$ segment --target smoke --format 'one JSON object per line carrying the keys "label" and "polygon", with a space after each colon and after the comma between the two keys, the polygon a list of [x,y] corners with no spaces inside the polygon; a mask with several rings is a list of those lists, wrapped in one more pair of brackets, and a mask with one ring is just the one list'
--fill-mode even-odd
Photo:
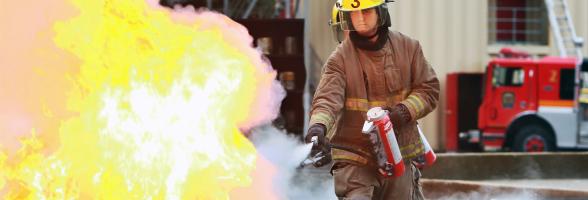
{"label": "smoke", "polygon": [[309,155],[312,146],[309,144],[304,144],[296,137],[292,135],[288,135],[283,131],[281,131],[272,126],[264,126],[253,129],[250,139],[254,144],[259,154],[269,160],[278,169],[273,181],[275,193],[282,195],[280,199],[301,200],[311,199],[316,200],[328,200],[337,199],[334,193],[334,187],[332,177],[328,171],[328,166],[318,169],[310,166],[300,169],[297,168],[303,160]]}

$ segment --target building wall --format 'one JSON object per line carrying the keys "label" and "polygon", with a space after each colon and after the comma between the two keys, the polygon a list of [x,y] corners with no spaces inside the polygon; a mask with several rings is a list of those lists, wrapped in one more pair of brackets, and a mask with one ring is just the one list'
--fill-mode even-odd
{"label": "building wall", "polygon": [[[421,120],[423,130],[434,148],[444,149],[445,112],[445,81],[447,73],[456,72],[483,72],[485,63],[490,59],[490,55],[495,53],[503,46],[488,45],[488,1],[479,0],[475,1],[469,0],[445,0],[441,1],[425,0],[400,0],[389,4],[389,8],[392,21],[392,28],[420,41],[425,55],[436,71],[441,83],[441,94],[439,106],[436,110]],[[336,45],[327,24],[334,0],[305,1],[308,5],[306,14],[308,23],[308,36],[310,56],[308,66],[310,74],[309,78],[311,90],[317,84],[320,77],[320,70],[324,62]],[[582,0],[568,0],[574,22],[576,26],[576,32],[582,37],[588,39],[588,1]],[[556,55],[555,46],[523,46],[517,47],[534,53]],[[584,45],[584,54],[588,56],[588,45]]]}

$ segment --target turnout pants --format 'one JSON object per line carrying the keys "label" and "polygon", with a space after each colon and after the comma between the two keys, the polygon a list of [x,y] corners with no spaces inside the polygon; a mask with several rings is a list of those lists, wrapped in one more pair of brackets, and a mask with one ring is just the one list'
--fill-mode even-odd
{"label": "turnout pants", "polygon": [[406,170],[402,176],[395,178],[383,178],[375,168],[371,166],[361,165],[340,161],[336,161],[332,168],[332,172],[334,177],[335,193],[340,200],[420,200],[424,198],[419,180],[421,176],[420,171],[409,161],[404,162]]}

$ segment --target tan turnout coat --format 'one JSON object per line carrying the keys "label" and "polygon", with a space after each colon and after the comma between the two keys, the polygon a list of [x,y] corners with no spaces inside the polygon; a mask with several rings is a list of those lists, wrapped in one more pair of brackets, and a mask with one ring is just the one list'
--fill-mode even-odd
{"label": "tan turnout coat", "polygon": [[[388,35],[389,39],[383,48],[377,51],[369,51],[355,48],[352,42],[348,39],[342,42],[330,56],[323,68],[321,78],[312,102],[310,124],[320,123],[326,126],[330,143],[356,149],[365,153],[371,155],[370,141],[361,132],[367,109],[374,107],[393,106],[399,103],[404,104],[408,109],[412,119],[407,125],[396,131],[397,138],[404,159],[410,159],[422,154],[424,150],[417,130],[416,121],[431,112],[436,106],[439,96],[439,82],[433,69],[427,61],[424,56],[419,42],[395,31],[390,31]],[[349,160],[363,164],[374,163],[373,158],[366,158],[350,152],[333,149],[332,154],[334,160]]]}

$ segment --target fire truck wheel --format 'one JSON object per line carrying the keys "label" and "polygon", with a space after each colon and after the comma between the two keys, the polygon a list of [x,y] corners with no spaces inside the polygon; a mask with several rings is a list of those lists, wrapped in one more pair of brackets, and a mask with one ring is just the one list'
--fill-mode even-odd
{"label": "fire truck wheel", "polygon": [[555,144],[554,139],[552,135],[549,131],[542,127],[537,125],[531,125],[521,128],[516,134],[514,140],[512,150],[519,152],[534,152],[555,151]]}

